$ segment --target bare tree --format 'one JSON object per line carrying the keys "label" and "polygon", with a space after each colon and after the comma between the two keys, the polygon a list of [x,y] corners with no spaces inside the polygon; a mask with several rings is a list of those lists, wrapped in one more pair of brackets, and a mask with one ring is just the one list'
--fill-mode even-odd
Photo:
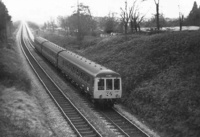
{"label": "bare tree", "polygon": [[84,36],[89,34],[93,33],[96,28],[96,23],[94,19],[91,14],[89,7],[90,6],[87,6],[82,3],[77,3],[77,8],[73,13],[72,15],[68,17],[69,27],[70,31],[74,34],[76,34],[77,38],[77,39],[80,43],[84,38]]}
{"label": "bare tree", "polygon": [[179,9],[179,26],[181,32],[182,30],[182,29],[184,17],[180,10],[180,5],[178,5]]}
{"label": "bare tree", "polygon": [[179,23],[180,31],[182,31],[183,22],[184,18],[185,17],[181,14],[180,16],[179,14]]}
{"label": "bare tree", "polygon": [[158,32],[160,30],[159,19],[159,6],[160,0],[154,0],[156,7],[156,16],[157,28]]}
{"label": "bare tree", "polygon": [[130,18],[130,16],[132,12],[132,7],[129,11],[128,13],[127,5],[127,1],[125,1],[125,8],[124,9],[120,8],[121,10],[121,18],[124,28],[125,36],[127,33],[128,29],[128,25]]}
{"label": "bare tree", "polygon": [[48,20],[47,22],[47,29],[50,30],[51,28],[50,22]]}
{"label": "bare tree", "polygon": [[134,27],[136,32],[137,30],[137,25],[136,21],[137,19],[136,14],[137,8],[136,4],[137,0],[135,0],[133,3],[133,4],[130,10],[131,10],[130,13],[130,23],[131,33],[133,33]]}
{"label": "bare tree", "polygon": [[51,18],[49,24],[50,22],[50,27],[53,32],[54,32],[56,27],[55,20]]}
{"label": "bare tree", "polygon": [[[154,0],[154,2],[156,6],[156,13],[155,17],[156,15],[156,20],[157,30],[159,31],[160,30],[159,17],[160,16],[159,13],[159,8],[160,0]],[[146,0],[141,0],[144,1],[148,1]]]}
{"label": "bare tree", "polygon": [[130,10],[130,23],[131,33],[133,33],[134,28],[136,32],[139,31],[140,31],[140,25],[143,20],[145,16],[146,15],[142,15],[139,11],[139,5],[141,5],[137,3],[137,0],[134,0],[133,4]]}
{"label": "bare tree", "polygon": [[104,23],[103,24],[104,28],[104,32],[109,33],[111,33],[115,31],[115,26],[116,28],[117,22],[115,17],[115,13],[113,11],[112,13],[110,12],[107,17],[104,17]]}
{"label": "bare tree", "polygon": [[46,30],[47,28],[47,24],[46,21],[42,27],[43,30]]}
{"label": "bare tree", "polygon": [[136,18],[137,16],[136,21],[136,27],[134,28],[138,28],[139,32],[141,31],[140,26],[140,25],[144,19],[145,15],[141,15],[140,12],[138,12]]}
{"label": "bare tree", "polygon": [[70,27],[69,22],[69,17],[58,16],[60,17],[57,18],[59,26],[64,29],[66,33],[64,34],[69,35],[69,25]]}

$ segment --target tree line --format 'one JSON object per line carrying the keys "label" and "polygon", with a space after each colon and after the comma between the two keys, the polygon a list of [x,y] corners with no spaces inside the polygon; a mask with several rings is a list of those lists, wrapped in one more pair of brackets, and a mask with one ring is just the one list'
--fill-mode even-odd
{"label": "tree line", "polygon": [[12,24],[11,17],[8,13],[8,11],[5,5],[1,0],[0,2],[0,42],[8,41],[7,40],[8,33],[9,34],[11,34],[11,26]]}
{"label": "tree line", "polygon": [[198,7],[196,0],[193,5],[193,7],[188,16],[186,20],[185,21],[186,26],[187,25],[196,26],[200,26],[200,7]]}
{"label": "tree line", "polygon": [[[175,19],[173,19],[165,18],[163,14],[159,12],[159,7],[160,1],[158,0],[154,0],[154,2],[156,6],[156,11],[155,15],[153,15],[151,19],[147,20],[145,20],[145,14],[140,13],[140,5],[147,0],[133,0],[129,7],[127,1],[125,1],[123,6],[119,9],[121,10],[120,17],[116,16],[117,13],[109,13],[108,16],[102,17],[96,17],[92,16],[89,6],[82,4],[84,3],[77,4],[76,8],[72,14],[72,15],[64,17],[65,16],[59,16],[57,19],[59,27],[61,27],[63,31],[64,31],[66,35],[70,35],[77,36],[77,39],[81,41],[84,37],[86,35],[97,35],[101,33],[124,33],[124,34],[141,32],[141,26],[144,27],[149,27],[156,28],[156,31],[160,32],[160,28],[164,27],[175,26],[180,26],[180,30],[182,30],[182,26],[185,25],[191,26],[190,25],[200,26],[200,8],[198,8],[197,4],[195,1],[191,11],[187,17],[184,17],[180,10],[179,12],[179,16]],[[55,22],[57,22],[55,20],[51,19],[43,25],[43,29],[51,30],[54,31],[57,26]]]}

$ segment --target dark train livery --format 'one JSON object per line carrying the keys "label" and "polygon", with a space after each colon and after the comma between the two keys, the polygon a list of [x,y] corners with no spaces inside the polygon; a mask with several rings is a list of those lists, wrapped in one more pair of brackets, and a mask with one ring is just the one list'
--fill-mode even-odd
{"label": "dark train livery", "polygon": [[77,83],[81,89],[86,92],[95,103],[99,103],[107,105],[113,105],[117,99],[121,98],[122,92],[122,83],[121,78],[119,74],[113,71],[83,57],[63,48],[43,38],[39,37],[35,37],[34,42],[35,40],[35,48],[48,60],[56,67],[62,71],[66,76],[70,77],[73,81]]}

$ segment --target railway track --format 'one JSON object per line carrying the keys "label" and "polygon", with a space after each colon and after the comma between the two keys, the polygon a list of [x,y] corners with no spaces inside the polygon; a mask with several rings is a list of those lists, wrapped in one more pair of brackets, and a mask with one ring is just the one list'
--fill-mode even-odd
{"label": "railway track", "polygon": [[[27,35],[25,39],[21,36],[20,40],[22,44],[21,44],[24,49],[24,51],[27,55],[27,58],[30,58],[29,64],[33,64],[32,67],[37,66],[34,70],[38,72],[37,74],[40,80],[48,91],[51,97],[59,108],[65,118],[70,124],[74,130],[78,137],[79,136],[87,136],[85,137],[101,136],[98,131],[97,131],[71,102],[58,86],[55,85],[55,84],[51,78],[47,76],[47,75],[44,70],[42,70],[37,63],[33,56],[29,53],[28,48],[26,48],[26,45],[30,46],[30,48],[34,48],[29,40]],[[120,137],[151,137],[140,129],[140,128],[125,117],[116,111],[114,108],[109,110],[103,110],[97,109],[92,105],[91,104],[85,96],[84,103],[85,103],[89,104],[87,106],[92,108],[92,111],[94,111],[94,113],[98,113],[102,119],[105,119],[108,126],[111,130],[115,131],[116,134]],[[79,92],[76,93],[83,99],[82,94]],[[78,89],[72,88],[76,90]]]}
{"label": "railway track", "polygon": [[21,31],[19,35],[18,40],[20,43],[22,50],[28,61],[31,66],[42,83],[48,92],[48,93],[54,101],[56,105],[57,105],[64,117],[68,122],[71,126],[77,136],[84,137],[101,137],[101,135],[90,123],[73,104],[68,98],[62,91],[45,72],[40,66],[35,59],[31,54],[29,51],[27,46],[31,46],[30,43],[29,39],[28,41],[28,36],[26,32],[25,27],[22,28],[18,31]]}
{"label": "railway track", "polygon": [[[94,111],[94,113],[97,113],[102,120],[107,122],[106,123],[107,127],[114,131],[119,137],[150,137],[150,135],[145,132],[139,127],[124,116],[116,109],[114,107],[109,109],[96,108],[93,104],[92,106],[91,103],[88,99],[87,97],[83,97],[81,92],[76,91],[78,92],[75,92],[79,97],[83,99],[84,103]],[[77,88],[75,84],[74,85],[74,90],[77,90]]]}
{"label": "railway track", "polygon": [[118,130],[119,134],[120,135],[130,137],[151,137],[143,131],[137,126],[125,117],[118,112],[113,107],[112,109],[101,111],[101,113],[106,119],[108,121],[111,123],[111,128],[116,129]]}
{"label": "railway track", "polygon": [[[90,99],[89,101],[86,95],[86,97],[79,91],[78,90],[76,84],[72,83],[73,85],[73,87],[72,87],[74,91],[78,91],[73,93],[83,99],[83,103],[84,103],[94,111],[94,113],[97,113],[102,120],[106,120],[107,126],[108,127],[112,130],[120,137],[150,137],[150,135],[149,135],[145,132],[139,127],[124,116],[116,109],[114,107],[109,109],[105,109],[97,108],[93,105],[92,106]],[[70,80],[67,82],[71,82]]]}

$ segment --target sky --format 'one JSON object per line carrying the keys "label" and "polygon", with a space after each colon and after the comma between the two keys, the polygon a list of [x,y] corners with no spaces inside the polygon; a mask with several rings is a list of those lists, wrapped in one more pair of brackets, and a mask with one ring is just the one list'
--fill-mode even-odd
{"label": "sky", "polygon": [[[124,5],[125,0],[2,0],[2,1],[6,6],[11,16],[13,21],[22,20],[27,20],[35,22],[39,24],[42,24],[52,19],[58,20],[57,19],[58,16],[67,16],[71,15],[76,8],[77,2],[82,3],[90,7],[91,12],[93,16],[106,16],[111,12],[115,12],[116,16],[120,17],[120,12],[121,12],[120,8],[124,8],[125,3]],[[186,18],[193,6],[195,0],[160,0],[160,7],[159,9],[160,13],[163,13],[165,17],[172,18],[177,18],[179,15],[179,10]],[[147,0],[144,2],[138,2],[139,7],[141,14],[144,14],[146,18],[149,18],[153,16],[156,12],[156,7],[154,1],[155,0]],[[127,0],[128,6],[129,8],[135,0],[134,0]],[[196,0],[198,7],[200,4],[200,0]],[[142,0],[137,0],[140,1]]]}

